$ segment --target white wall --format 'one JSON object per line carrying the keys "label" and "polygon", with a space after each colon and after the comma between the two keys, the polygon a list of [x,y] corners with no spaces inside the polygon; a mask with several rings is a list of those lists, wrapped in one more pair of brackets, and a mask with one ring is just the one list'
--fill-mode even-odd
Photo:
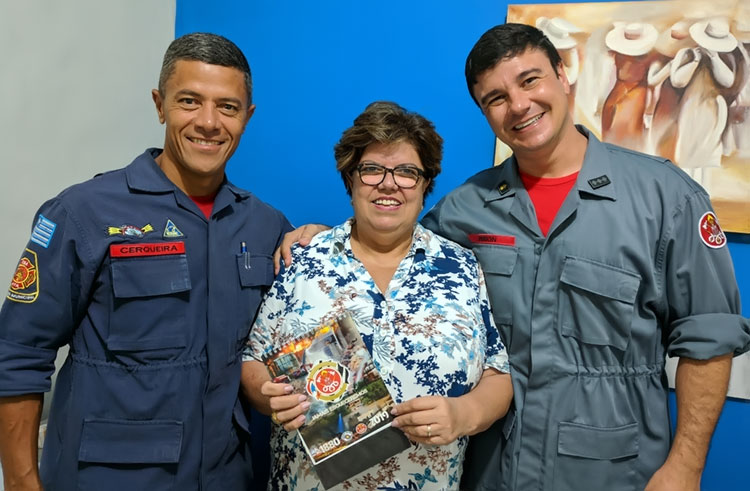
{"label": "white wall", "polygon": [[0,106],[0,219],[0,289],[3,299],[21,252],[28,240],[35,211],[47,199],[69,185],[89,178],[99,172],[124,166],[148,146],[161,146],[164,137],[149,94],[156,87],[163,53],[174,36],[176,0],[0,0],[0,95],[2,102]]}
{"label": "white wall", "polygon": [[2,50],[0,140],[2,147],[0,162],[0,228],[3,238],[0,242],[0,289],[8,284],[30,233],[33,216],[39,205],[69,185],[89,178],[101,171],[124,166],[148,146],[161,146],[163,134],[150,98],[150,90],[156,86],[163,53],[174,36],[175,0],[127,0],[113,1],[91,0],[0,0],[0,46]]}

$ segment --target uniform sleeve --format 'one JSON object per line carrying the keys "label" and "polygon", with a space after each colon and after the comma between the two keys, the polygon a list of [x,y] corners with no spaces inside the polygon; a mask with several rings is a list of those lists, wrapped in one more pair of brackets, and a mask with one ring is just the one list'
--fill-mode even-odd
{"label": "uniform sleeve", "polygon": [[82,292],[87,281],[82,265],[86,262],[83,256],[90,256],[84,245],[77,226],[58,198],[44,204],[36,215],[30,240],[24,250],[8,289],[0,314],[0,396],[7,396],[45,392],[50,389],[57,349],[69,342],[75,326],[83,311],[86,297]]}
{"label": "uniform sleeve", "polygon": [[667,348],[669,355],[697,359],[706,359],[729,353],[738,355],[750,349],[750,320],[740,316],[740,299],[732,262],[726,243],[726,238],[717,223],[707,195],[702,190],[688,196],[683,206],[676,209],[666,234],[667,239],[661,244],[660,258],[664,267],[664,288],[668,305],[669,318]]}
{"label": "uniform sleeve", "polygon": [[502,341],[498,330],[494,322],[485,283],[484,275],[481,267],[477,261],[478,274],[479,276],[479,302],[482,318],[486,332],[486,337],[487,343],[485,351],[485,361],[484,368],[494,368],[501,372],[508,373],[510,372],[508,357],[506,349]]}
{"label": "uniform sleeve", "polygon": [[446,198],[443,198],[428,211],[423,217],[420,222],[422,226],[439,235],[444,236],[441,231],[440,224],[440,215],[442,206]]}

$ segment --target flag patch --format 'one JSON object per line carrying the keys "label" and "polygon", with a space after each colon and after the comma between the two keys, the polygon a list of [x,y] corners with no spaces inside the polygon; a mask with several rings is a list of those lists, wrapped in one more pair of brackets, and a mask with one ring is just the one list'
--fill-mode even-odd
{"label": "flag patch", "polygon": [[53,222],[40,214],[32,231],[31,238],[31,242],[35,243],[47,249],[53,236],[57,225]]}

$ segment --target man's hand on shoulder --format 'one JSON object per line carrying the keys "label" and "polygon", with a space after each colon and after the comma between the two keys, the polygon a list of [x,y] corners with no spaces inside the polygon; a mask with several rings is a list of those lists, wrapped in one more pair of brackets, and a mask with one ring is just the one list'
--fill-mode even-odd
{"label": "man's hand on shoulder", "polygon": [[314,236],[323,231],[330,229],[329,226],[317,224],[306,224],[291,231],[285,234],[280,245],[274,253],[274,273],[279,274],[282,259],[287,268],[291,264],[292,260],[291,253],[291,248],[293,244],[298,243],[304,247],[308,245]]}

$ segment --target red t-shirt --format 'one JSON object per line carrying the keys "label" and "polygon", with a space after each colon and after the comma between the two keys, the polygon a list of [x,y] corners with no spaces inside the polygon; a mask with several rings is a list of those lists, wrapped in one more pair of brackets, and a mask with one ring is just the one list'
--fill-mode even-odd
{"label": "red t-shirt", "polygon": [[546,236],[560,207],[573,186],[578,176],[578,172],[567,176],[556,178],[542,178],[520,173],[521,179],[527,191],[534,206],[539,226],[544,236]]}
{"label": "red t-shirt", "polygon": [[190,196],[191,200],[196,204],[206,217],[208,219],[210,219],[216,195],[216,194],[206,196]]}

